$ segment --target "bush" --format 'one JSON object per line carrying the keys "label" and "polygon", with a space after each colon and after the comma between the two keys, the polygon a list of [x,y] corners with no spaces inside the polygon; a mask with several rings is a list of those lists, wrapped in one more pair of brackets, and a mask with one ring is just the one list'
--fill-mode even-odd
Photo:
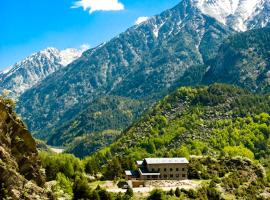
{"label": "bush", "polygon": [[126,192],[125,195],[132,197],[133,196],[133,192],[132,188],[129,187]]}
{"label": "bush", "polygon": [[87,178],[85,178],[81,176],[76,176],[75,179],[73,187],[74,198],[75,200],[80,199],[90,199],[92,194],[91,192],[91,188],[90,188],[86,179]]}
{"label": "bush", "polygon": [[157,190],[153,190],[150,195],[147,199],[148,200],[165,200],[165,195],[163,191],[161,190],[155,189]]}
{"label": "bush", "polygon": [[180,189],[177,187],[175,191],[175,195],[176,197],[180,197],[181,193]]}

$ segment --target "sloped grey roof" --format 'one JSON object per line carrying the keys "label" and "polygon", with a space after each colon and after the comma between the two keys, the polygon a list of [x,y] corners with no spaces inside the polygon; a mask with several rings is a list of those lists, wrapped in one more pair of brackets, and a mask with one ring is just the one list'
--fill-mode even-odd
{"label": "sloped grey roof", "polygon": [[139,168],[138,170],[141,175],[144,176],[153,175],[158,176],[161,174],[158,172],[150,172],[146,170]]}
{"label": "sloped grey roof", "polygon": [[147,164],[187,164],[190,162],[185,158],[147,158],[143,159],[145,160]]}

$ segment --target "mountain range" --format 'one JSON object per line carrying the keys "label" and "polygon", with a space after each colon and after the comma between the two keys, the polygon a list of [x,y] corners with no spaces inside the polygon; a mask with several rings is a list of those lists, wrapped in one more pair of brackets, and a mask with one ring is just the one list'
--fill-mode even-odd
{"label": "mountain range", "polygon": [[[47,140],[53,145],[64,145],[87,134],[98,134],[108,130],[121,131],[137,119],[147,107],[179,86],[205,84],[216,82],[226,82],[240,85],[254,91],[267,91],[268,78],[267,78],[269,67],[268,45],[269,29],[257,29],[269,26],[269,0],[183,0],[177,6],[132,27],[111,40],[96,47],[86,51],[78,58],[65,67],[58,65],[40,78],[25,88],[19,81],[15,88],[24,88],[16,91],[19,95],[17,111],[22,116],[29,128],[35,136]],[[104,96],[108,97],[105,101],[107,105],[114,105],[117,98],[118,104],[129,101],[131,106],[125,107],[113,106],[110,112],[117,115],[108,115],[104,106]],[[15,85],[7,78],[3,77],[3,72],[1,82],[7,84],[0,87],[12,90],[8,85]],[[122,113],[133,117],[126,117],[117,123],[111,123],[115,118],[121,119]],[[231,58],[239,55],[243,55],[235,60]],[[96,129],[102,122],[103,128]],[[233,73],[233,81],[229,80]],[[258,57],[255,61],[254,57]]]}
{"label": "mountain range", "polygon": [[4,70],[4,71],[0,72],[0,91],[5,89],[10,91],[13,97],[18,97],[27,90],[31,88],[43,80],[49,75],[58,70],[66,66],[76,59],[80,57],[82,53],[85,49],[84,48],[80,49],[66,49],[61,51],[55,48],[50,47],[41,51],[37,52],[21,61],[20,61]]}

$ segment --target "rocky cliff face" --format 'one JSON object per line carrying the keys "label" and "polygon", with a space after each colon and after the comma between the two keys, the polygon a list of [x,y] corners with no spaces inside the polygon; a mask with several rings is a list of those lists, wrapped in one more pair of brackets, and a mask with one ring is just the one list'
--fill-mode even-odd
{"label": "rocky cliff face", "polygon": [[22,122],[16,116],[12,111],[11,106],[7,102],[7,100],[0,98],[0,184],[0,199],[8,198],[13,199],[49,199],[46,193],[42,187],[44,184],[44,178],[40,170],[40,162],[38,158],[38,154],[34,140]]}

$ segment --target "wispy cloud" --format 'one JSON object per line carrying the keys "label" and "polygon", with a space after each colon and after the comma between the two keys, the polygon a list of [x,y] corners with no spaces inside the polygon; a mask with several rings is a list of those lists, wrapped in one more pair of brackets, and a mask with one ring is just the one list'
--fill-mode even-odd
{"label": "wispy cloud", "polygon": [[89,9],[89,12],[90,14],[96,11],[115,11],[124,10],[124,5],[120,2],[117,0],[79,0],[81,1],[76,1],[71,8],[78,8],[82,7],[85,11]]}
{"label": "wispy cloud", "polygon": [[143,16],[141,17],[139,17],[135,22],[136,25],[138,25],[148,20],[149,18],[150,17]]}

